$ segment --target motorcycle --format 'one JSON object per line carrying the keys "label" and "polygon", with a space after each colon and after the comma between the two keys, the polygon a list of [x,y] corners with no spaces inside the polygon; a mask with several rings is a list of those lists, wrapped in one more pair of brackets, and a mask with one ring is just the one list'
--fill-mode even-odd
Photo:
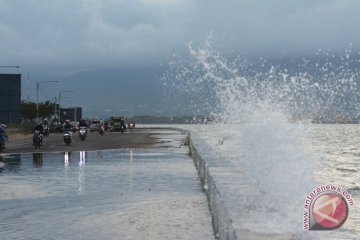
{"label": "motorcycle", "polygon": [[121,125],[120,126],[120,132],[123,134],[126,130],[126,126],[123,124]]}
{"label": "motorcycle", "polygon": [[2,152],[5,147],[6,136],[3,134],[1,134],[0,139],[0,152]]}
{"label": "motorcycle", "polygon": [[79,130],[79,136],[82,142],[83,141],[84,141],[87,136],[86,127],[80,127]]}
{"label": "motorcycle", "polygon": [[128,127],[130,130],[131,132],[132,130],[133,129],[135,128],[135,124],[132,122],[131,121],[128,125]]}
{"label": "motorcycle", "polygon": [[104,127],[102,126],[100,126],[98,131],[100,135],[104,135]]}
{"label": "motorcycle", "polygon": [[35,130],[33,136],[33,144],[35,148],[35,150],[40,149],[40,147],[42,144],[42,134],[39,132],[41,131]]}
{"label": "motorcycle", "polygon": [[65,131],[64,133],[63,140],[64,138],[64,142],[66,146],[70,146],[71,142],[71,133],[69,131]]}
{"label": "motorcycle", "polygon": [[47,137],[49,136],[49,129],[48,125],[44,125],[43,128],[44,128],[43,132],[44,130],[44,136]]}

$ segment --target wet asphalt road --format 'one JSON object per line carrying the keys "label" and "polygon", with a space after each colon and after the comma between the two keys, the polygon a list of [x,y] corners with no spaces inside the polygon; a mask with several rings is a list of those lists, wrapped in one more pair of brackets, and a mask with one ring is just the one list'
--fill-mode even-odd
{"label": "wet asphalt road", "polygon": [[[167,129],[156,129],[156,133],[153,129],[140,128],[138,129],[134,129],[130,132],[129,130],[123,134],[119,132],[107,132],[103,135],[101,135],[97,132],[92,132],[88,131],[88,136],[85,141],[81,141],[78,135],[78,132],[72,133],[72,142],[70,146],[65,146],[63,139],[63,134],[59,133],[53,133],[48,137],[44,138],[44,142],[39,150],[35,150],[32,144],[32,135],[30,135],[25,138],[12,141],[7,142],[6,147],[3,153],[5,154],[18,153],[41,152],[53,152],[76,151],[87,151],[108,149],[129,148],[147,148],[155,147],[163,141],[158,136],[162,134],[166,135]],[[172,128],[171,131],[175,131]]]}
{"label": "wet asphalt road", "polygon": [[[0,182],[0,225],[1,239],[61,239],[68,240],[85,239],[89,240],[108,239],[152,239],[156,240],[183,239],[215,240],[212,225],[212,218],[204,192],[193,161],[188,153],[187,134],[183,131],[175,129],[151,128],[147,129],[137,129],[132,133],[107,133],[100,137],[97,132],[91,133],[84,143],[80,141],[78,135],[74,133],[74,142],[69,148],[62,143],[62,134],[52,134],[45,142],[40,151],[33,152],[30,135],[27,139],[9,142],[7,151],[20,152],[29,152],[29,154],[0,155],[0,161],[4,162],[5,168],[1,171]],[[102,151],[87,151],[98,149],[108,149],[110,148],[127,148]],[[41,151],[52,152],[58,153],[41,153]]]}

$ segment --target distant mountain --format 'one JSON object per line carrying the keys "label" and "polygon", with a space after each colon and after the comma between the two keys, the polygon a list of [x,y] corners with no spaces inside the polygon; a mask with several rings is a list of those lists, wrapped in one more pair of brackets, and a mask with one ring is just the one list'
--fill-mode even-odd
{"label": "distant mountain", "polygon": [[164,110],[160,108],[163,97],[163,93],[162,84],[158,77],[161,73],[160,67],[142,67],[136,68],[132,68],[108,69],[99,69],[88,71],[79,72],[68,77],[61,82],[65,89],[73,89],[77,92],[71,95],[71,101],[84,108],[85,112],[91,115],[128,115],[156,113],[160,113]]}
{"label": "distant mountain", "polygon": [[[186,74],[179,72],[172,74],[170,68],[159,66],[131,66],[115,68],[102,68],[85,70],[69,73],[61,69],[45,69],[36,75],[30,75],[30,81],[26,80],[24,74],[22,82],[22,98],[26,100],[29,85],[33,89],[37,82],[57,79],[58,83],[41,84],[39,95],[39,101],[55,99],[61,91],[73,90],[73,93],[63,92],[61,99],[61,105],[67,107],[83,107],[83,115],[89,117],[100,117],[105,118],[113,115],[136,116],[176,116],[209,115],[222,109],[217,109],[216,89],[206,81],[201,85],[194,83],[197,77],[206,75],[198,68],[189,70]],[[257,79],[252,76],[268,76],[269,71],[275,66],[279,75],[273,86],[276,90],[276,84],[281,83],[283,76],[296,76],[308,80],[307,85],[319,86],[315,92],[315,88],[301,88],[300,84],[295,90],[291,88],[295,101],[298,96],[300,100],[313,90],[312,100],[309,102],[304,101],[295,109],[300,116],[311,116],[315,119],[332,118],[334,112],[338,116],[343,116],[358,119],[358,103],[360,98],[359,73],[360,56],[335,58],[327,56],[290,59],[286,58],[244,61],[237,64],[239,76],[250,79]],[[322,103],[315,109],[311,106],[312,101]],[[166,87],[162,81],[163,77],[167,78]],[[244,97],[248,94],[248,89],[244,88]],[[215,74],[222,74],[221,68]],[[219,76],[227,80],[227,75]],[[185,61],[184,66],[190,62]],[[350,79],[354,84],[350,85]],[[29,100],[35,101],[35,97]],[[180,84],[187,81],[185,85]]]}

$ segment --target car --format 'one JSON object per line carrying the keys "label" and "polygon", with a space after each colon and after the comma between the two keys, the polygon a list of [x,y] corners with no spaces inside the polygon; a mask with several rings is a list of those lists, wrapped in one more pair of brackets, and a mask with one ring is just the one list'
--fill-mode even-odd
{"label": "car", "polygon": [[90,132],[97,131],[99,130],[100,125],[100,121],[98,120],[92,120],[90,124]]}

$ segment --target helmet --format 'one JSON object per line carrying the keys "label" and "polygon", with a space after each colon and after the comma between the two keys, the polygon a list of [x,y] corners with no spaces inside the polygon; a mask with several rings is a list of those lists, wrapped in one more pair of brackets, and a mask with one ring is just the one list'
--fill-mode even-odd
{"label": "helmet", "polygon": [[71,121],[67,119],[65,122],[67,124],[71,123],[69,122]]}

